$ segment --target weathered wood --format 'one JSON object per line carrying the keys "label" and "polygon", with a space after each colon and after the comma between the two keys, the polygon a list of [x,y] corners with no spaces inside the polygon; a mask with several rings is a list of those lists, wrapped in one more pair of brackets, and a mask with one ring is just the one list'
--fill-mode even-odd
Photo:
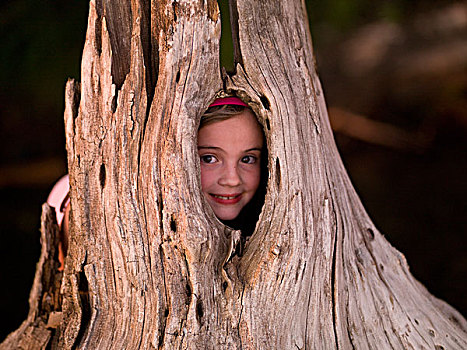
{"label": "weathered wood", "polygon": [[[411,275],[403,256],[388,244],[372,223],[361,204],[350,182],[337,152],[329,125],[323,96],[312,57],[311,42],[302,2],[285,2],[279,6],[270,2],[255,2],[238,0],[240,49],[243,59],[239,74],[231,80],[232,88],[245,90],[247,95],[256,97],[256,111],[271,128],[267,131],[271,176],[263,216],[240,264],[240,269],[247,283],[243,295],[243,316],[240,322],[243,338],[250,334],[256,348],[368,348],[463,348],[467,346],[466,323],[462,316],[429,294]],[[258,16],[261,12],[269,16]]]}
{"label": "weathered wood", "polygon": [[[237,63],[235,75],[221,77],[219,63],[220,16],[215,1],[132,1],[130,6],[122,1],[91,1],[87,35],[83,56],[81,85],[71,81],[67,84],[65,117],[72,206],[70,245],[63,278],[63,319],[54,336],[52,347],[87,349],[338,349],[412,348],[461,349],[467,347],[467,325],[462,315],[431,295],[411,275],[403,255],[393,249],[373,225],[351,185],[334,144],[322,92],[315,67],[304,4],[298,0],[284,2],[240,0],[231,3]],[[196,139],[200,115],[219,92],[235,92],[251,105],[264,127],[268,149],[269,178],[264,206],[253,235],[246,243],[243,257],[233,254],[240,234],[219,223],[201,194]],[[123,16],[120,26],[113,16]]]}
{"label": "weathered wood", "polygon": [[0,345],[0,350],[23,349],[29,349],[34,350],[47,348],[55,329],[61,321],[61,296],[59,292],[61,279],[61,273],[56,273],[59,265],[57,248],[59,237],[59,232],[55,216],[55,212],[48,204],[44,204],[42,208],[41,223],[41,252],[29,298],[29,312],[27,318],[16,331],[12,332]]}
{"label": "weathered wood", "polygon": [[[215,347],[238,343],[238,334],[232,326],[226,328],[225,317],[217,317],[223,276],[218,272],[231,244],[223,226],[205,216],[205,206],[200,193],[197,166],[196,137],[198,117],[222,85],[218,63],[220,24],[216,3],[212,1],[206,4],[159,2],[152,3],[152,33],[158,40],[158,74],[156,88],[147,86],[143,43],[147,30],[141,28],[141,11],[146,7],[136,1],[131,5],[132,32],[120,33],[121,40],[131,40],[131,61],[127,75],[119,90],[112,76],[113,49],[105,16],[101,18],[91,2],[87,39],[83,55],[83,66],[79,114],[67,119],[69,160],[73,218],[68,283],[71,296],[84,287],[89,296],[69,305],[69,318],[63,323],[69,325],[60,342],[61,347],[108,348],[157,348],[162,346],[173,348],[193,343]],[[80,306],[83,310],[79,326],[73,321]],[[152,107],[148,101],[154,88]]]}

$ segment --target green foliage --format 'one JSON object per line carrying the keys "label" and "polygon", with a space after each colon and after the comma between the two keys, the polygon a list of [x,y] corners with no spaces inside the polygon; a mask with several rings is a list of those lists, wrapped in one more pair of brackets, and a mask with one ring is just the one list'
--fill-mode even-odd
{"label": "green foliage", "polygon": [[233,52],[232,35],[230,21],[230,16],[228,0],[218,0],[218,4],[220,9],[221,15],[222,31],[220,43],[220,61],[221,67],[225,67],[226,70],[230,72],[234,70],[233,57]]}

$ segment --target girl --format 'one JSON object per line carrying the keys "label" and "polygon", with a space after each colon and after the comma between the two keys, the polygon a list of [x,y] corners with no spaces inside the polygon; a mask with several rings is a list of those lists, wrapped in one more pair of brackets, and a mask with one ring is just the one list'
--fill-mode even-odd
{"label": "girl", "polygon": [[[252,111],[243,101],[236,97],[228,97],[216,99],[202,116],[198,132],[198,151],[200,159],[201,177],[201,185],[203,194],[215,214],[223,223],[236,229],[241,229],[244,238],[252,233],[264,199],[266,170],[264,151],[264,135],[261,127]],[[67,249],[68,241],[69,188],[68,174],[58,181],[52,190],[47,201],[50,205],[56,208],[57,222],[61,229],[61,242],[59,248],[59,260],[61,264],[59,270],[63,270],[63,264]]]}
{"label": "girl", "polygon": [[216,215],[223,223],[236,229],[241,229],[244,235],[250,235],[254,229],[255,224],[264,199],[266,172],[265,156],[263,150],[265,143],[262,129],[251,109],[241,100],[236,97],[219,98],[213,102],[202,116],[198,133],[198,152],[200,157],[201,179],[202,192]]}

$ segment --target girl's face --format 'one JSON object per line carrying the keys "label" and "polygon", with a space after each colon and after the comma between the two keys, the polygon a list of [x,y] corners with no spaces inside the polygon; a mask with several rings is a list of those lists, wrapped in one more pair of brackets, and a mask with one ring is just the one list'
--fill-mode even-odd
{"label": "girl's face", "polygon": [[263,143],[262,131],[255,117],[250,110],[246,109],[241,113],[225,120],[206,125],[198,131],[198,151],[200,158],[202,192],[218,218],[222,220],[232,220],[236,218],[244,206],[251,200],[259,186],[260,178],[260,160]]}

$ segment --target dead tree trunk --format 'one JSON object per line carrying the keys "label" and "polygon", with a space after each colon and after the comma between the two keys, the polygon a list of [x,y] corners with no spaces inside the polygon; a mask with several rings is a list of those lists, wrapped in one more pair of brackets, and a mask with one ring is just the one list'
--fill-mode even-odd
{"label": "dead tree trunk", "polygon": [[[68,82],[65,115],[72,204],[71,239],[61,290],[63,294],[62,320],[58,326],[36,325],[50,332],[45,342],[57,348],[104,349],[378,349],[467,349],[467,327],[465,319],[448,305],[432,296],[411,275],[404,257],[387,242],[370,221],[345,172],[334,143],[313,56],[305,9],[302,1],[231,1],[237,74],[221,77],[219,62],[220,15],[215,1],[142,1],[92,0],[82,66],[82,84]],[[240,233],[220,224],[201,195],[196,145],[196,136],[200,115],[220,90],[235,92],[251,105],[264,127],[268,148],[269,179],[265,201],[257,226],[241,257],[233,254]],[[3,343],[3,349],[19,343],[20,329]]]}

